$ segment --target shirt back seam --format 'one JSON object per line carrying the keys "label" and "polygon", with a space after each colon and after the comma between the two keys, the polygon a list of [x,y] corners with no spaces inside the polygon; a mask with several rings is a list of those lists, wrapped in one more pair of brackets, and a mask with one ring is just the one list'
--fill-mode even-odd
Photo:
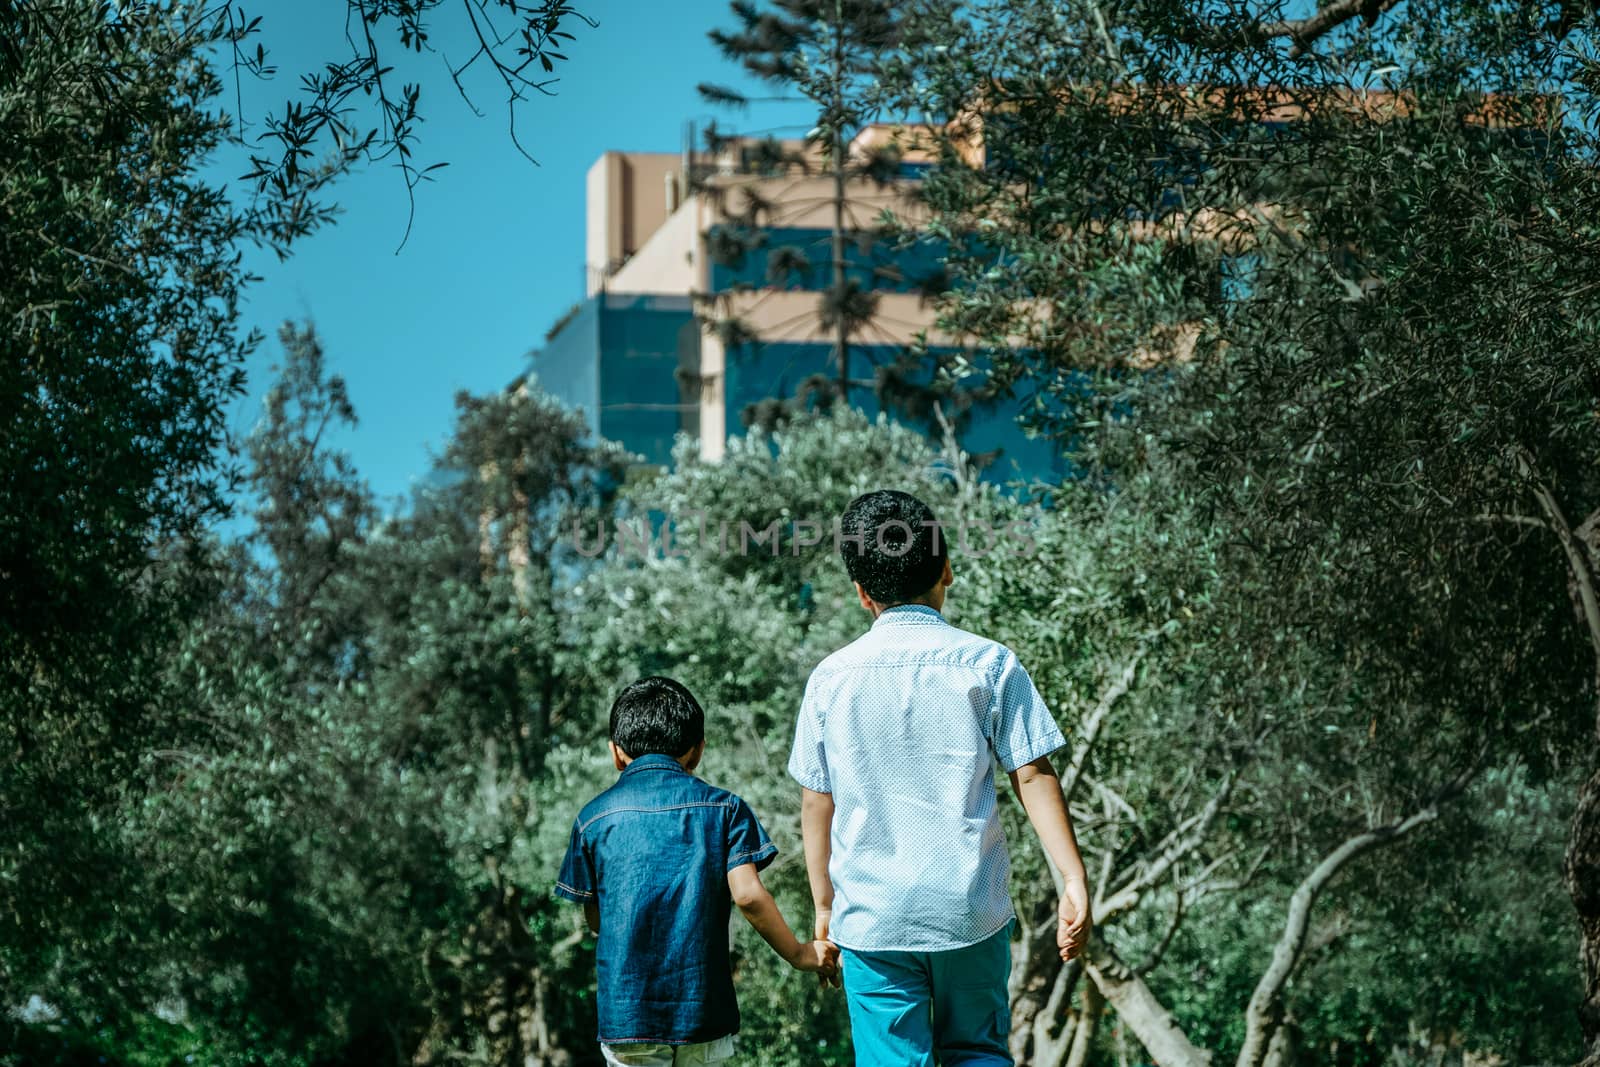
{"label": "shirt back seam", "polygon": [[583,834],[587,829],[608,816],[624,813],[657,813],[699,808],[732,808],[733,804],[728,801],[702,801],[656,807],[646,807],[630,806],[613,808],[596,815],[588,821],[580,824],[578,833]]}

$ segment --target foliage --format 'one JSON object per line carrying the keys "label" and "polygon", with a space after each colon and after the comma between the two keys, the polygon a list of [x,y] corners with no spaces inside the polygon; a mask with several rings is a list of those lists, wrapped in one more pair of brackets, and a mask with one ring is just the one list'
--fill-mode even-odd
{"label": "foliage", "polygon": [[94,4],[8,5],[0,20],[0,262],[0,424],[0,689],[0,882],[10,903],[0,920],[0,989],[14,990],[48,972],[57,953],[83,951],[127,879],[97,822],[102,806],[136,780],[138,753],[163,746],[169,731],[159,712],[159,661],[174,630],[206,595],[188,547],[205,522],[221,513],[228,477],[217,465],[223,406],[240,388],[239,363],[254,340],[239,333],[236,314],[243,277],[235,248],[260,227],[196,174],[200,161],[223,141],[227,126],[210,108],[221,84],[203,54],[209,39],[190,32],[186,5],[162,5],[114,14]]}
{"label": "foliage", "polygon": [[34,1067],[171,1067],[173,1063],[186,1064],[204,1061],[204,1042],[188,1029],[155,1017],[140,1017],[129,1035],[117,1036],[90,1021],[86,1024],[76,1024],[69,1020],[41,1021],[25,1027],[16,1035],[16,1044],[10,1051],[19,1061]]}
{"label": "foliage", "polygon": [[[1373,858],[1328,894],[1308,957],[1286,993],[1296,1056],[1307,1063],[1386,1064],[1415,1046],[1430,1058],[1445,1049],[1503,1057],[1512,1063],[1555,1063],[1570,1058],[1574,1044],[1569,1016],[1553,1009],[1529,1014],[1527,1006],[1572,1004],[1581,988],[1570,966],[1570,918],[1558,877],[1570,787],[1530,789],[1523,773],[1491,774],[1452,809],[1436,832]],[[1246,1002],[1282,920],[1281,893],[1246,894],[1185,920],[1168,955],[1173,967],[1163,988],[1184,1028],[1206,1047],[1237,1048],[1245,1034],[1238,1006]]]}
{"label": "foliage", "polygon": [[[1196,34],[1200,15],[1168,5],[1012,4],[980,6],[963,41],[926,59],[954,126],[941,169],[927,185],[939,228],[960,246],[943,322],[987,337],[1006,384],[1023,393],[1097,486],[1129,506],[1215,532],[1148,567],[1155,588],[1200,594],[1184,606],[1182,674],[1194,688],[1186,703],[1256,720],[1248,764],[1263,769],[1226,829],[1297,844],[1266,859],[1285,878],[1340,839],[1452,797],[1485,766],[1521,758],[1535,775],[1568,774],[1593,728],[1592,654],[1571,613],[1592,574],[1561,511],[1594,508],[1594,302],[1589,225],[1596,190],[1582,72],[1569,53],[1553,53],[1521,9],[1407,5],[1405,17],[1326,36],[1313,62],[1301,39]],[[1261,985],[1233,1034],[1191,1021],[1253,1066],[1294,1005],[1283,987]],[[1268,801],[1302,775],[1317,783],[1285,809]],[[985,162],[969,166],[960,151],[981,130]],[[1592,879],[1592,856],[1573,868],[1576,885]]]}
{"label": "foliage", "polygon": [[[0,811],[0,877],[11,905],[0,920],[0,995],[32,987],[122,923],[115,901],[135,896],[137,875],[105,829],[116,806],[139,801],[141,759],[187,741],[165,705],[163,670],[178,634],[216,594],[217,573],[203,561],[203,529],[224,512],[235,472],[224,460],[224,406],[242,390],[242,363],[259,339],[239,329],[243,245],[254,241],[284,253],[329,220],[328,183],[359,159],[398,155],[409,187],[425,173],[409,161],[420,115],[416,87],[394,87],[380,40],[392,28],[401,48],[425,52],[436,3],[396,5],[350,0],[355,55],[310,76],[306,99],[268,118],[265,138],[282,156],[257,159],[258,196],[242,204],[200,175],[201,167],[245,130],[218,110],[229,51],[234,74],[272,74],[264,48],[247,49],[264,24],[235,4],[21,0],[0,7],[0,258],[8,267],[0,281],[0,638]],[[514,105],[526,90],[549,87],[523,75],[529,63],[551,72],[574,12],[568,4],[478,4],[464,10],[483,47],[467,63],[494,67]],[[323,506],[322,485],[280,485],[280,504],[312,511]],[[356,103],[371,93],[381,128],[363,135]],[[335,548],[343,533],[328,529],[320,539]],[[347,525],[370,522],[369,513],[342,516]],[[310,588],[323,579],[302,570]]]}
{"label": "foliage", "polygon": [[543,889],[511,878],[538,810],[533,785],[572,693],[568,682],[581,659],[563,650],[562,554],[553,537],[584,509],[603,506],[622,469],[616,449],[579,444],[583,423],[530,392],[461,401],[461,426],[433,481],[408,514],[377,522],[369,495],[331,439],[355,415],[311,331],[286,328],[284,374],[246,448],[259,505],[251,538],[215,555],[214,596],[170,661],[165,696],[173,743],[150,750],[95,830],[128,865],[95,941],[23,986],[74,1017],[97,1012],[120,1034],[152,1003],[174,1003],[217,1063],[435,1062],[460,1053],[496,1062],[549,1052],[551,1026],[565,1031],[581,1005],[551,1003],[551,987],[571,980],[540,940],[555,912]]}
{"label": "foliage", "polygon": [[[1021,655],[1077,745],[1100,730],[1073,808],[1103,901],[1127,871],[1141,878],[1164,840],[1230,772],[1248,783],[1172,880],[1150,882],[1145,905],[1106,915],[1109,942],[1132,961],[1156,957],[1155,988],[1195,990],[1177,1001],[1180,1018],[1200,1036],[1236,1015],[1299,870],[1376,792],[1397,788],[1382,766],[1351,771],[1346,746],[1325,741],[1322,720],[1287,715],[1282,740],[1248,751],[1258,718],[1214,703],[1193,667],[1189,634],[1211,588],[1168,584],[1212,539],[1189,515],[1132,504],[1168,491],[1130,479],[1115,496],[1067,487],[1048,511],[981,485],[917,433],[846,410],[735,441],[721,463],[701,463],[686,444],[673,471],[627,487],[614,512],[605,508],[608,453],[578,445],[581,424],[522,393],[468,401],[441,470],[407,513],[347,526],[293,504],[296,483],[367,515],[364,492],[330,443],[348,410],[310,331],[286,329],[283,379],[249,448],[251,482],[262,494],[253,543],[225,555],[220,595],[193,627],[172,678],[188,742],[145,760],[149,796],[116,813],[141,879],[123,907],[132,930],[112,961],[103,950],[39,988],[72,1017],[111,1010],[117,1048],[148,1055],[137,1006],[174,1002],[209,1063],[506,1061],[581,1062],[592,1055],[592,948],[577,910],[550,899],[549,885],[577,808],[614,778],[602,742],[611,695],[631,678],[660,670],[685,680],[709,709],[706,778],[748,797],[781,850],[767,878],[792,925],[804,929],[808,907],[795,792],[784,771],[794,712],[810,666],[865,625],[825,526],[865,487],[898,484],[926,497],[945,521],[1013,530],[1005,554],[981,555],[982,533],[957,550],[951,619],[1006,641]],[[1302,971],[1290,1000],[1307,1048],[1405,1040],[1414,988],[1471,996],[1454,974],[1497,961],[1499,984],[1541,993],[1560,986],[1562,952],[1546,926],[1554,883],[1537,878],[1560,827],[1538,785],[1518,778],[1479,793],[1485,810],[1393,862],[1437,872],[1423,889],[1382,869],[1339,889],[1330,903],[1341,941]],[[774,1064],[851,1062],[843,1002],[787,968],[741,923],[735,950],[746,1045]],[[1474,1047],[1560,1049],[1509,997],[1484,1003],[1460,1033]],[[1019,915],[1053,906],[1051,879],[1015,805],[1005,805]],[[648,557],[616,539],[599,559],[576,553],[579,530],[652,522]],[[1529,862],[1504,864],[1489,882],[1448,861],[1468,841],[1491,853],[1525,840]],[[1514,896],[1531,910],[1512,957],[1505,936],[1476,936],[1472,923]],[[780,522],[784,541],[731,552],[697,533]],[[1097,728],[1092,709],[1136,655],[1136,681]],[[1175,887],[1189,898],[1181,936],[1160,952]],[[1449,945],[1447,971],[1406,955],[1404,944]],[[818,544],[798,544],[790,522],[824,523]],[[123,976],[121,1010],[89,977]],[[1393,943],[1386,968],[1369,967],[1364,949]],[[1275,854],[1243,879],[1261,847]]]}
{"label": "foliage", "polygon": [[[423,112],[421,82],[397,82],[394,50],[419,56],[439,54],[462,98],[481,116],[463,80],[479,72],[505,100],[509,139],[533,163],[518,127],[518,117],[529,98],[554,95],[556,63],[565,62],[574,24],[597,25],[567,0],[467,0],[459,9],[440,0],[417,0],[396,4],[380,0],[345,0],[347,52],[300,76],[299,97],[263,117],[261,134],[248,138],[244,114],[238,115],[238,138],[249,146],[251,169],[244,177],[270,207],[274,224],[271,232],[281,251],[310,221],[329,222],[334,208],[323,196],[327,185],[355,164],[392,160],[401,175],[414,213],[416,188],[446,163],[423,164],[415,158]],[[265,43],[279,28],[279,18],[251,14],[239,0],[227,0],[196,9],[230,57],[237,93],[244,75],[268,81],[279,72]],[[432,43],[441,26],[445,37],[455,35],[471,43],[465,60],[449,63]]]}
{"label": "foliage", "polygon": [[[705,697],[714,724],[707,776],[749,795],[786,854],[797,840],[792,792],[781,776],[793,707],[811,664],[858,633],[862,621],[829,545],[784,552],[722,553],[714,533],[705,542],[680,535],[723,520],[755,527],[831,513],[865,484],[900,484],[925,496],[948,523],[984,519],[999,530],[1022,518],[1032,550],[1028,555],[957,553],[951,618],[1015,646],[1076,745],[1094,742],[1072,809],[1102,905],[1132,885],[1143,899],[1105,911],[1107,941],[1129,964],[1148,963],[1156,990],[1194,989],[1174,1003],[1197,1036],[1237,1048],[1242,1007],[1281,928],[1284,902],[1310,863],[1381,809],[1401,808],[1428,794],[1435,750],[1416,745],[1431,721],[1422,707],[1413,728],[1370,738],[1366,707],[1313,691],[1257,707],[1207,676],[1226,651],[1207,647],[1203,612],[1217,594],[1218,574],[1193,584],[1195,566],[1218,557],[1219,545],[1168,486],[1146,475],[1109,497],[1091,486],[1063,487],[1049,511],[953,479],[950,463],[904,429],[870,429],[858,414],[840,414],[732,443],[724,461],[709,466],[684,453],[671,475],[631,491],[629,503],[664,524],[677,519],[674,543],[686,555],[641,563],[624,551],[582,584],[611,620],[595,636],[599,674],[618,683],[647,670],[673,672]],[[1498,965],[1500,983],[1520,982],[1543,993],[1564,989],[1561,941],[1542,921],[1560,901],[1547,867],[1561,827],[1546,795],[1518,781],[1502,804],[1528,803],[1528,826],[1486,830],[1456,807],[1422,845],[1379,862],[1438,871],[1438,886],[1359,869],[1332,888],[1328,911],[1355,919],[1319,919],[1316,937],[1348,926],[1336,948],[1315,951],[1289,996],[1308,1048],[1336,1040],[1402,1044],[1413,1025],[1455,1018],[1459,1038],[1478,1048],[1561,1050],[1560,1020],[1533,1027],[1515,997],[1489,1001],[1468,1018],[1414,1008],[1425,965],[1376,967],[1359,953],[1366,944],[1440,944],[1443,907],[1472,868],[1456,864],[1467,845],[1493,855],[1502,841],[1537,840],[1544,867],[1510,864],[1500,872],[1516,886],[1478,891],[1462,916],[1488,914],[1503,891],[1529,909],[1521,956],[1510,957],[1505,939],[1460,940],[1447,951],[1461,969]],[[1004,807],[1019,914],[1053,938],[1054,889],[1019,810]],[[1162,853],[1231,778],[1220,812],[1165,878],[1154,868]],[[799,866],[772,875],[790,920],[803,920],[807,897]],[[1280,670],[1299,680],[1340,670],[1311,648],[1282,659]],[[1094,726],[1096,706],[1134,660],[1133,685]],[[1184,895],[1181,938],[1163,949],[1176,891]],[[1453,969],[1428,967],[1441,988],[1469,995]],[[1359,995],[1312,1014],[1330,985]],[[1027,1061],[1049,1064],[1047,1041],[1035,1040]],[[738,740],[727,757],[716,753],[719,728]],[[1025,934],[1018,966],[1041,955]],[[1025,994],[1013,1025],[1035,1023]],[[1244,907],[1252,918],[1242,930],[1233,919]],[[783,969],[757,952],[755,965]],[[760,985],[782,990],[781,974]]]}
{"label": "foliage", "polygon": [[[711,30],[710,39],[727,57],[740,63],[750,74],[799,95],[819,108],[819,124],[811,136],[843,165],[842,146],[886,105],[879,76],[884,70],[884,60],[899,45],[902,33],[901,14],[893,5],[871,0],[775,0],[765,9],[743,0],[731,6],[739,24],[735,31]],[[704,85],[701,92],[715,102],[742,105],[746,99],[729,88]]]}
{"label": "foliage", "polygon": [[[1117,1054],[1101,1016],[1184,1048],[1161,1059],[1383,1063],[1422,1039],[1525,1059],[1572,1055],[1561,1017],[1527,1005],[1573,1000],[1555,869],[1594,714],[1583,593],[1593,585],[1595,310],[1591,126],[1556,112],[1549,90],[1584,108],[1587,74],[1519,8],[1407,6],[1406,21],[1281,35],[1209,8],[1017,2],[978,7],[962,31],[922,7],[895,30],[894,86],[959,121],[927,194],[933,234],[954,246],[946,322],[992,343],[991,385],[1024,393],[1081,472],[1040,502],[1002,494],[913,432],[845,410],[745,436],[715,465],[683,446],[672,471],[622,487],[623,457],[532,390],[460,400],[457,434],[408,510],[384,516],[333,441],[356,415],[310,328],[285,330],[283,375],[245,452],[255,528],[237,545],[203,538],[225,478],[213,464],[219,403],[236,384],[237,241],[285,235],[271,206],[236,213],[192,171],[226,137],[205,48],[252,31],[250,21],[197,21],[198,7],[17,6],[1,47],[0,133],[22,163],[0,178],[4,262],[33,265],[0,285],[9,355],[1,529],[6,718],[0,988],[9,1009],[37,992],[63,1019],[23,1034],[6,1015],[6,1050],[65,1040],[132,1061],[193,1053],[220,1064],[581,1062],[593,1059],[592,941],[548,889],[574,812],[613,776],[600,742],[612,693],[655,670],[682,677],[709,708],[708,779],[748,796],[782,850],[768,880],[796,927],[807,917],[794,791],[782,768],[807,671],[865,624],[832,550],[830,521],[858,491],[893,484],[923,494],[947,522],[1023,528],[1028,552],[957,549],[951,619],[1014,646],[1072,738],[1060,762],[1094,884],[1101,934],[1086,963],[1063,967],[1038,946],[1053,931],[1051,874],[1013,804],[1004,809],[1022,932],[1015,946],[1013,1040],[1022,1061],[1052,1065]],[[747,1043],[773,1064],[849,1062],[843,1003],[788,970],[743,926],[736,950]],[[741,6],[744,55],[791,83],[827,74],[792,64],[794,40],[829,31],[828,11],[785,2],[786,23]],[[577,535],[621,520],[658,550],[587,553]],[[432,4],[364,9],[419,48]],[[1567,864],[1581,904],[1586,883],[1585,788]],[[837,76],[823,85],[834,160],[849,101]],[[1372,850],[1311,885],[1308,872],[1370,833]],[[408,144],[408,92],[370,147]],[[329,171],[299,171],[277,200],[307,192]],[[986,166],[968,166],[969,125],[982,126]],[[1290,961],[1276,985],[1261,981],[1279,945]],[[80,32],[43,34],[43,12]],[[1351,71],[1389,81],[1354,93]]]}

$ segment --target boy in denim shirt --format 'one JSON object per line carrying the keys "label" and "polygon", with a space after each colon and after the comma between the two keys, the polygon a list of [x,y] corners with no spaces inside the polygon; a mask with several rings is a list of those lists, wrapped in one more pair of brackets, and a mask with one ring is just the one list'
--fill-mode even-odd
{"label": "boy in denim shirt", "polygon": [[810,882],[817,913],[816,933],[839,945],[857,1064],[861,1067],[932,1067],[933,1063],[1009,1066],[1007,986],[1013,913],[1008,884],[1009,858],[997,811],[995,764],[1008,775],[1038,838],[1062,877],[1056,947],[1064,961],[1080,954],[1091,928],[1085,872],[1051,756],[1065,740],[1018,658],[1005,646],[948,624],[941,612],[953,575],[944,534],[928,505],[903,491],[880,490],[854,499],[839,521],[840,553],[861,605],[874,619],[867,633],[822,661],[808,681],[788,770],[802,787],[802,827]]}
{"label": "boy in denim shirt", "polygon": [[588,924],[597,934],[599,1040],[607,1063],[635,1067],[714,1063],[730,1057],[740,1021],[729,961],[729,920],[734,903],[768,943],[795,969],[834,974],[839,951],[825,941],[798,942],[757,873],[772,862],[777,850],[744,801],[693,776],[705,748],[703,709],[683,685],[667,677],[648,677],[625,688],[611,708],[609,746],[620,780],[581,809],[555,889],[559,895],[584,905]]}

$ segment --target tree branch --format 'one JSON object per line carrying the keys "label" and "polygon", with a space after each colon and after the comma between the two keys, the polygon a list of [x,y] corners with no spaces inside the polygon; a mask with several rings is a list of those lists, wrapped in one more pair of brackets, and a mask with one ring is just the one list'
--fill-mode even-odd
{"label": "tree branch", "polygon": [[[1381,17],[1400,4],[1400,0],[1336,0],[1306,17],[1265,21],[1249,21],[1227,25],[1203,24],[1187,30],[1180,35],[1189,43],[1216,49],[1263,44],[1273,40],[1286,39],[1292,42],[1288,55],[1292,60],[1306,57],[1317,41],[1358,18],[1370,29]],[[1567,36],[1578,23],[1595,8],[1594,0],[1562,0],[1558,17],[1545,25],[1541,31],[1557,42]]]}
{"label": "tree branch", "polygon": [[1106,719],[1115,703],[1128,692],[1143,654],[1142,648],[1134,654],[1114,681],[1102,693],[1080,729],[1078,743],[1075,747],[1069,764],[1062,777],[1062,790],[1067,803],[1071,802],[1090,754]]}
{"label": "tree branch", "polygon": [[1093,909],[1098,921],[1103,924],[1123,912],[1132,909],[1138,902],[1143,892],[1160,881],[1177,862],[1202,844],[1232,788],[1233,778],[1230,774],[1202,810],[1179,825],[1157,846],[1155,860],[1135,866],[1125,882],[1110,895],[1096,902]]}
{"label": "tree branch", "polygon": [[1320,892],[1346,864],[1368,851],[1393,842],[1411,831],[1436,819],[1439,811],[1435,802],[1401,819],[1352,836],[1328,854],[1299,885],[1291,897],[1283,932],[1274,950],[1271,962],[1259,981],[1247,1008],[1245,1039],[1235,1067],[1261,1067],[1269,1042],[1280,1020],[1282,992],[1305,950],[1311,910]]}
{"label": "tree branch", "polygon": [[1169,1012],[1141,978],[1118,958],[1111,946],[1098,936],[1089,941],[1087,972],[1121,1019],[1142,1043],[1154,1062],[1166,1067],[1209,1067],[1212,1053],[1193,1044],[1179,1027]]}
{"label": "tree branch", "polygon": [[1193,893],[1198,897],[1225,892],[1236,892],[1250,887],[1271,851],[1269,847],[1261,850],[1246,870],[1238,877],[1214,881],[1210,876],[1227,861],[1234,858],[1234,853],[1210,864],[1198,874],[1186,880],[1178,887],[1180,892]]}
{"label": "tree branch", "polygon": [[1132,968],[1133,973],[1141,978],[1149,974],[1159,963],[1170,946],[1182,922],[1185,911],[1183,894],[1181,888],[1175,894],[1172,918],[1165,933],[1160,941],[1143,962]]}
{"label": "tree branch", "polygon": [[1247,32],[1252,44],[1285,38],[1293,42],[1289,52],[1290,58],[1298,58],[1306,54],[1312,44],[1322,37],[1359,16],[1369,28],[1379,16],[1397,5],[1400,0],[1337,0],[1305,18],[1258,23]]}
{"label": "tree branch", "polygon": [[[1566,519],[1553,491],[1544,480],[1530,451],[1520,447],[1517,451],[1517,460],[1523,474],[1531,480],[1533,494],[1545,515],[1547,524],[1555,534],[1566,556],[1570,574],[1577,591],[1580,605],[1594,654],[1597,684],[1600,684],[1600,597],[1597,593],[1593,563],[1585,546],[1580,542]],[[1600,721],[1596,731],[1600,734]]]}
{"label": "tree branch", "polygon": [[1089,982],[1084,986],[1079,1020],[1071,1035],[1071,1044],[1063,1067],[1082,1067],[1086,1063],[1092,1041],[1096,1032],[1099,1019],[1103,1013],[1105,998],[1095,983]]}

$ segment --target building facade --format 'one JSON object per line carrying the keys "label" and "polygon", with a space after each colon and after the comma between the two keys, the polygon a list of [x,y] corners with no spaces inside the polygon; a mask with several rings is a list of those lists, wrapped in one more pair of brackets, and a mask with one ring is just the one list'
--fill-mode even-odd
{"label": "building facade", "polygon": [[[530,369],[540,387],[587,417],[592,432],[621,444],[647,464],[666,465],[676,434],[689,434],[707,459],[721,458],[729,438],[745,432],[745,415],[764,402],[793,397],[806,382],[834,376],[835,329],[825,324],[819,305],[832,280],[833,180],[804,143],[733,141],[710,153],[604,153],[587,174],[585,298],[552,330]],[[942,270],[942,248],[930,241],[893,242],[851,239],[846,248],[847,277],[874,300],[873,314],[852,334],[850,403],[873,416],[883,404],[872,380],[873,369],[900,361],[919,339],[933,353],[960,347],[935,329],[933,308],[920,292],[923,282]],[[961,446],[971,454],[992,457],[984,473],[997,480],[1058,477],[1063,467],[1052,443],[1028,436],[1017,422],[1019,402],[1003,400],[975,409],[960,423]],[[867,234],[886,210],[914,229],[923,211],[908,194],[931,161],[912,145],[894,144],[892,173],[847,182],[847,228]],[[852,153],[879,151],[904,136],[905,127],[871,126],[854,139]],[[740,323],[738,339],[714,327],[716,321]]]}
{"label": "building facade", "polygon": [[[674,435],[688,434],[706,458],[718,459],[751,411],[820,379],[834,378],[835,329],[828,325],[822,298],[831,289],[835,185],[814,146],[732,139],[710,152],[648,153],[606,152],[587,173],[586,294],[533,359],[532,372],[545,390],[587,415],[592,432],[618,442],[651,464],[669,463]],[[890,148],[891,169],[846,183],[845,228],[854,234],[845,251],[848,278],[873,300],[873,311],[852,334],[848,397],[852,406],[876,415],[885,395],[867,371],[906,361],[915,344],[932,356],[963,351],[961,339],[940,334],[924,283],[942,270],[945,249],[931,239],[867,241],[886,211],[911,235],[928,220],[913,192],[934,159],[917,145],[918,127],[874,124],[861,131],[848,148],[858,162]],[[1166,86],[1167,106],[1281,134],[1317,111],[1388,123],[1408,120],[1416,103],[1405,95],[1357,90],[1306,92]],[[1136,215],[1129,232],[1153,240],[1171,240],[1180,227],[1223,245],[1215,297],[1222,305],[1250,298],[1261,262],[1246,226],[1228,212],[1182,218],[1183,190],[1204,166],[1175,149],[1162,161],[1153,201]],[[1029,436],[1018,423],[1024,401],[1001,398],[973,408],[960,423],[960,444],[971,455],[991,457],[984,475],[995,480],[1056,480],[1069,472],[1054,442]],[[1543,145],[1525,100],[1486,96],[1462,120],[1539,155]],[[985,126],[1004,127],[1005,110],[978,109],[941,131],[968,146],[969,161],[1005,171],[1004,137],[985,147]],[[1193,357],[1201,323],[1178,324],[1123,360],[1135,370]],[[1093,95],[1103,109],[1135,108],[1145,89],[1093,87],[1062,92]],[[971,383],[981,385],[982,359],[967,352],[978,371]],[[1547,103],[1533,99],[1535,118]]]}

